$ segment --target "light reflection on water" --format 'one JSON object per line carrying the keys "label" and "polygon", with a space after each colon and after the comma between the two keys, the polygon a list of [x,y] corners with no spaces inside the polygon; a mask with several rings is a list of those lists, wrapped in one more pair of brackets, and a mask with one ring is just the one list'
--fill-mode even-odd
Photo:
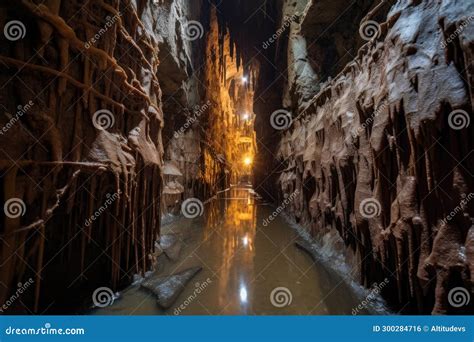
{"label": "light reflection on water", "polygon": [[[183,245],[180,260],[175,262],[167,261],[159,275],[172,274],[193,266],[200,266],[204,269],[189,283],[172,308],[165,311],[158,308],[153,295],[137,286],[132,286],[123,293],[121,299],[116,301],[113,306],[94,312],[98,314],[128,314],[143,315],[172,314],[196,315],[247,314],[251,315],[348,314],[361,302],[361,298],[338,275],[322,265],[314,263],[308,255],[295,247],[294,243],[298,237],[296,233],[282,218],[278,217],[267,226],[263,226],[263,220],[273,213],[273,207],[258,204],[248,188],[233,188],[218,199],[206,204],[203,216],[192,220],[181,219],[162,228],[162,234],[180,234]],[[273,305],[269,294],[277,287],[285,287],[291,294],[291,304],[281,307]],[[208,280],[212,281],[204,290],[196,295],[196,286]],[[368,313],[365,309],[358,314]]]}

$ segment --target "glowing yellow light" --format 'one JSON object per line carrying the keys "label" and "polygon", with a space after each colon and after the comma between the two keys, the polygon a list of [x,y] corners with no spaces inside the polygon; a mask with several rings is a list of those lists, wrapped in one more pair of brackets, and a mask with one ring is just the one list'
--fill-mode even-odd
{"label": "glowing yellow light", "polygon": [[245,157],[243,161],[246,166],[250,166],[252,163],[253,162],[251,157]]}

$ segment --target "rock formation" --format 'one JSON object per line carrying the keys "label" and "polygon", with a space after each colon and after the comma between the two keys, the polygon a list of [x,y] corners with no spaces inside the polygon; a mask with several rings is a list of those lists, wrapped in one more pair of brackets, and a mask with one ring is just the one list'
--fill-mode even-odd
{"label": "rock formation", "polygon": [[[375,26],[375,34],[346,67],[323,84],[309,101],[316,72],[311,65],[322,61],[316,58],[308,61],[310,38],[314,33],[313,28],[325,22],[319,11],[324,2],[312,1],[305,9],[289,37],[288,50],[288,87],[282,105],[293,114],[292,127],[282,133],[278,155],[283,165],[279,180],[281,194],[290,194],[297,190],[300,195],[290,210],[296,220],[306,226],[321,243],[342,249],[360,281],[368,286],[387,277],[391,280],[385,295],[395,307],[404,312],[462,313],[473,308],[456,309],[447,303],[448,291],[457,286],[471,289],[474,264],[471,233],[474,204],[468,200],[473,190],[473,126],[469,124],[472,108],[474,37],[472,27],[466,24],[474,13],[474,5],[460,1],[445,1],[437,3],[429,1],[399,2],[390,9],[386,21]],[[372,17],[379,13],[381,6],[373,8]],[[299,73],[298,60],[307,66]],[[362,24],[374,19],[368,16]]]}
{"label": "rock formation", "polygon": [[0,158],[2,203],[12,199],[20,204],[22,213],[2,217],[1,281],[0,302],[4,301],[13,285],[25,278],[33,277],[35,290],[29,293],[35,300],[30,310],[40,312],[54,304],[60,311],[71,291],[105,283],[115,287],[128,282],[133,274],[143,272],[151,266],[147,255],[159,233],[162,152],[161,131],[163,124],[160,87],[156,74],[159,62],[157,45],[155,8],[142,1],[117,0],[112,2],[98,1],[79,2],[54,0],[24,1],[2,3],[0,22],[2,27],[19,23],[20,37],[13,29],[9,35],[1,35],[0,59],[2,91],[0,124],[3,128],[11,121],[11,127],[0,135]]}
{"label": "rock formation", "polygon": [[182,201],[194,196],[205,202],[219,191],[254,176],[255,191],[276,203],[289,197],[288,215],[307,230],[324,249],[342,253],[353,270],[350,276],[366,286],[389,279],[383,294],[393,308],[404,313],[473,313],[473,304],[457,309],[448,303],[449,290],[458,287],[473,290],[474,258],[473,124],[474,4],[460,0],[361,1],[323,0],[234,1],[206,0],[100,0],[94,1],[22,0],[0,3],[0,83],[0,201],[4,207],[0,221],[0,304],[14,292],[15,284],[32,279],[32,289],[10,308],[11,312],[62,313],[81,306],[94,290],[104,285],[116,292],[131,282],[134,274],[144,275],[164,258],[178,259],[180,247],[160,236],[160,220],[179,213]]}
{"label": "rock formation", "polygon": [[[229,36],[222,42],[215,13],[210,24],[211,10],[202,1],[172,0],[148,1],[138,0],[90,1],[84,2],[52,0],[45,1],[23,0],[0,6],[0,23],[5,29],[0,50],[0,76],[2,84],[0,126],[1,203],[9,204],[9,214],[1,217],[1,243],[0,302],[4,302],[12,292],[16,283],[33,277],[35,289],[23,297],[24,306],[17,302],[19,311],[41,312],[50,308],[59,313],[80,305],[85,295],[103,284],[117,290],[130,283],[134,273],[143,275],[155,264],[154,246],[159,237],[161,215],[167,213],[166,196],[178,207],[183,198],[196,197],[206,200],[238,177],[228,167],[242,161],[240,153],[249,147],[238,146],[243,134],[249,135],[252,156],[255,146],[252,127],[253,117],[236,121],[230,117],[237,110],[252,109],[252,84],[236,85],[224,77],[243,77],[243,67],[231,50],[235,48]],[[76,300],[71,300],[71,293],[79,293]],[[232,144],[228,142],[230,132],[234,134]],[[167,170],[173,170],[172,177],[167,177]]]}
{"label": "rock formation", "polygon": [[187,284],[194,276],[203,269],[200,267],[194,267],[170,276],[154,278],[145,280],[141,285],[143,287],[151,291],[157,298],[157,302],[160,307],[164,309],[171,307],[185,288]]}

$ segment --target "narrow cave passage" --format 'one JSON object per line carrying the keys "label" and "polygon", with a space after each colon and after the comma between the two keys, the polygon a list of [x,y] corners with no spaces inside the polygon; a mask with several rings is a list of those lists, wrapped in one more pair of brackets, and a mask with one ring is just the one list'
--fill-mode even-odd
{"label": "narrow cave passage", "polygon": [[466,314],[473,314],[474,230],[474,146],[472,118],[473,102],[474,5],[467,2],[400,1],[290,0],[102,0],[98,1],[24,0],[0,3],[0,204],[0,310],[9,314],[179,315]]}
{"label": "narrow cave passage", "polygon": [[[273,213],[274,207],[257,199],[251,188],[233,187],[205,205],[203,209],[203,215],[194,219],[180,219],[162,228],[162,237],[171,244],[159,260],[158,278],[164,274],[176,274],[183,270],[197,271],[196,266],[203,268],[168,309],[163,310],[164,300],[156,298],[154,294],[135,285],[122,292],[121,297],[114,305],[97,310],[92,314],[105,315],[250,315],[261,314],[266,315],[351,314],[363,297],[363,291],[347,283],[343,276],[317,257],[313,260],[310,255],[293,246],[299,239],[297,231],[291,228],[288,222]],[[387,312],[380,301],[358,310],[358,314],[383,313]]]}

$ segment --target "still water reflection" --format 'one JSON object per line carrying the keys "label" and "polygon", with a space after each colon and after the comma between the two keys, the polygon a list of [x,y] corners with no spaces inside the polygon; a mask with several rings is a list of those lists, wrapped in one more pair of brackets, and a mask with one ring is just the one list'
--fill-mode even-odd
{"label": "still water reflection", "polygon": [[[330,314],[349,314],[362,300],[338,275],[323,265],[316,263],[305,253],[295,247],[294,243],[298,237],[295,231],[289,227],[285,220],[279,217],[264,227],[263,220],[269,216],[275,208],[257,203],[249,188],[233,188],[207,204],[201,217],[191,220],[184,218],[162,228],[162,234],[178,234],[183,245],[180,259],[173,262],[163,256],[161,261],[167,261],[159,273],[165,275],[172,274],[194,266],[200,266],[204,269],[189,283],[174,305],[169,310],[163,310],[158,307],[153,295],[137,286],[132,286],[122,293],[121,297],[112,306],[95,312],[97,314],[113,314],[154,315],[158,314],[205,315],[242,314],[247,315]],[[284,293],[272,303],[271,294],[277,288],[285,288]]]}

